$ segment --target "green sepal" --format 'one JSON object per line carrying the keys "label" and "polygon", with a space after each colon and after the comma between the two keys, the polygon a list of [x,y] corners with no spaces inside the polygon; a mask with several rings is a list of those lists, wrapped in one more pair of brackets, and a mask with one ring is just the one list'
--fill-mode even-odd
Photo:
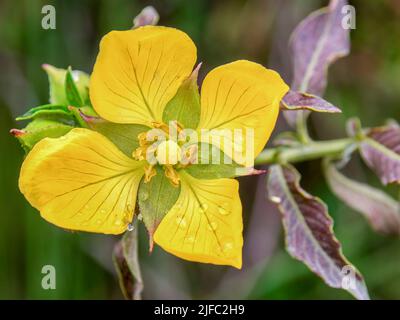
{"label": "green sepal", "polygon": [[68,104],[68,105],[78,107],[82,107],[84,104],[77,87],[74,81],[71,68],[69,67],[66,73],[65,80],[65,92]]}
{"label": "green sepal", "polygon": [[[217,147],[212,144],[200,143],[198,145],[198,158],[197,163],[192,164],[181,170],[184,170],[192,176],[198,179],[209,179],[232,178],[240,176],[260,174],[265,172],[262,171],[244,167],[235,162]],[[202,144],[204,149],[200,148]]]}
{"label": "green sepal", "polygon": [[200,63],[197,68],[192,72],[191,76],[186,79],[182,84],[178,90],[175,96],[169,101],[164,110],[163,115],[163,121],[166,125],[171,121],[177,120],[184,128],[196,129],[198,125],[200,118],[201,107],[200,106],[200,96],[197,81],[199,69],[201,65]]}
{"label": "green sepal", "polygon": [[41,118],[37,118],[28,124],[26,128],[19,130],[14,129],[10,131],[19,141],[26,152],[29,152],[34,146],[37,143],[41,140],[48,137],[51,138],[57,138],[62,136],[69,132],[74,127],[69,125],[61,123],[57,121],[46,119]]}
{"label": "green sepal", "polygon": [[152,237],[160,222],[173,206],[176,202],[179,196],[181,187],[180,185],[177,187],[172,185],[169,180],[165,175],[164,171],[160,166],[156,166],[157,173],[149,182],[145,183],[143,178],[139,186],[138,195],[138,203],[141,216],[149,234],[150,240],[150,251],[152,248]]}
{"label": "green sepal", "polygon": [[[63,105],[67,106],[69,103],[66,94],[65,83],[67,71],[68,70],[57,68],[48,64],[44,64],[43,68],[46,72],[48,74],[50,90],[50,104]],[[88,91],[89,85],[89,75],[81,71],[75,70],[71,72],[73,81],[84,104],[89,105],[90,103]]]}
{"label": "green sepal", "polygon": [[120,124],[109,122],[98,117],[93,116],[89,116],[85,114],[81,113],[81,117],[86,124],[88,128],[98,132],[105,136],[112,142],[124,153],[131,158],[134,150],[136,150],[139,146],[138,135],[143,132],[147,132],[150,128],[146,126],[137,124]]}
{"label": "green sepal", "polygon": [[70,111],[65,105],[46,104],[32,108],[27,112],[21,116],[16,118],[17,121],[30,120],[38,118],[55,119],[59,118],[63,120],[69,120],[73,121],[73,117]]}

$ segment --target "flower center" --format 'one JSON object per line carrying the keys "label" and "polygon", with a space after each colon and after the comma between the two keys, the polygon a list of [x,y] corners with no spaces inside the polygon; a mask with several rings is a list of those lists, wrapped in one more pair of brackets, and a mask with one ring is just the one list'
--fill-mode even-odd
{"label": "flower center", "polygon": [[181,161],[182,157],[181,153],[182,153],[181,149],[175,141],[171,140],[167,140],[160,143],[157,148],[155,152],[158,163],[162,165],[175,165]]}
{"label": "flower center", "polygon": [[145,160],[148,162],[145,167],[144,183],[148,183],[157,173],[156,166],[161,166],[164,170],[165,175],[174,186],[179,186],[180,181],[179,176],[176,170],[190,165],[197,153],[197,149],[193,146],[184,148],[178,141],[178,135],[182,132],[182,128],[175,120],[168,126],[162,123],[153,123],[154,128],[147,132],[143,132],[138,135],[139,146],[133,153],[133,157],[139,161]]}

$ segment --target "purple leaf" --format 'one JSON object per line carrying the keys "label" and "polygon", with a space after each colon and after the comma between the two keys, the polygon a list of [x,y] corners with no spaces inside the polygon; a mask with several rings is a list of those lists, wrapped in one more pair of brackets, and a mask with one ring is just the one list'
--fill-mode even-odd
{"label": "purple leaf", "polygon": [[327,70],[330,64],[339,58],[347,55],[350,51],[349,30],[342,27],[342,22],[343,18],[342,9],[347,4],[347,0],[331,0],[328,7],[323,8],[312,13],[300,23],[294,31],[291,38],[290,47],[292,52],[294,71],[294,77],[292,85],[292,89],[303,92],[307,92],[321,96],[324,94],[327,81]]}
{"label": "purple leaf", "polygon": [[159,15],[155,8],[151,6],[147,6],[134,18],[133,23],[133,28],[135,28],[148,25],[155,25],[158,23],[159,19]]}
{"label": "purple leaf", "polygon": [[143,283],[138,257],[138,244],[137,223],[135,223],[134,229],[131,231],[126,233],[120,241],[115,245],[113,253],[113,260],[119,279],[121,289],[126,299],[133,300],[141,300],[141,294],[143,290]]}
{"label": "purple leaf", "polygon": [[298,92],[294,91],[289,91],[283,98],[281,102],[281,108],[285,110],[300,110],[302,109],[319,112],[334,113],[341,113],[341,110],[327,101],[317,96],[311,94]]}
{"label": "purple leaf", "polygon": [[336,168],[334,164],[325,161],[324,166],[326,179],[331,189],[337,197],[344,201],[348,206],[364,215],[374,230],[381,233],[388,234],[400,235],[400,204],[381,190],[374,188],[370,186],[350,179],[340,173]]}
{"label": "purple leaf", "polygon": [[360,152],[364,161],[378,176],[383,184],[396,183],[400,183],[400,127],[396,124],[392,124],[387,126],[369,129],[366,134],[365,138],[360,141]]}
{"label": "purple leaf", "polygon": [[369,299],[367,289],[361,274],[346,259],[342,253],[341,246],[333,232],[333,222],[331,218],[328,214],[326,205],[319,199],[305,192],[299,185],[300,176],[296,169],[291,166],[287,166],[273,165],[270,170],[267,186],[269,199],[276,204],[282,215],[282,219],[285,231],[286,246],[289,253],[295,258],[306,264],[310,269],[324,280],[327,285],[336,288],[342,288],[348,291],[358,299]]}
{"label": "purple leaf", "polygon": [[[342,13],[343,6],[347,5],[347,0],[331,0],[328,7],[323,8],[313,12],[298,25],[291,36],[290,47],[292,53],[293,69],[293,80],[291,88],[296,91],[307,92],[319,96],[323,96],[327,82],[327,72],[329,65],[339,58],[347,55],[350,51],[350,45],[349,30],[342,27],[342,20],[344,16]],[[284,112],[285,118],[292,127],[296,127],[297,118],[307,111],[299,111],[297,112]]]}

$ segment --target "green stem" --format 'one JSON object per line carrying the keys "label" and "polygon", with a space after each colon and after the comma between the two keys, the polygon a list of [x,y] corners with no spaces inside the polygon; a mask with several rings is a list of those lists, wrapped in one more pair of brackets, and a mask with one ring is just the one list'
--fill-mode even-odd
{"label": "green stem", "polygon": [[255,160],[255,165],[275,163],[292,163],[316,159],[327,156],[334,157],[341,154],[351,145],[355,142],[352,138],[340,139],[327,141],[311,142],[307,144],[291,147],[279,147],[265,150],[259,154],[259,155]]}
{"label": "green stem", "polygon": [[296,121],[296,128],[300,141],[304,144],[309,144],[311,140],[308,132],[307,123],[308,113],[302,110],[298,111],[297,110]]}

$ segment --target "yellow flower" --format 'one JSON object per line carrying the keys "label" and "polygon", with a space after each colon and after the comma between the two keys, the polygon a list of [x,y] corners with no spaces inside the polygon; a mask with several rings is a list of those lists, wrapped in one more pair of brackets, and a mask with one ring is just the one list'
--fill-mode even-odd
{"label": "yellow flower", "polygon": [[[165,131],[167,140],[159,143],[154,148],[156,163],[149,163],[145,156],[152,147],[145,141],[146,131],[139,135],[139,146],[131,157],[123,153],[109,140],[99,133],[88,129],[76,128],[61,138],[55,139],[46,138],[38,143],[28,155],[22,166],[19,185],[22,192],[31,204],[39,210],[44,219],[62,228],[110,234],[122,234],[133,219],[137,191],[141,180],[150,181],[157,172],[155,166],[161,165],[170,182],[181,187],[178,200],[161,221],[154,234],[154,241],[168,252],[187,260],[233,266],[241,269],[242,259],[242,210],[238,190],[238,182],[234,179],[202,179],[193,177],[184,169],[192,163],[182,164],[180,153],[181,146],[169,139],[167,126],[163,121],[163,111],[186,79],[190,78],[196,59],[196,47],[186,34],[174,28],[147,26],[128,31],[112,31],[101,40],[100,49],[90,82],[90,97],[94,108],[101,117],[114,123],[137,124]],[[288,88],[277,73],[252,62],[241,60],[215,68],[206,76],[201,89],[201,109],[196,130],[209,129],[223,129],[210,132],[231,140],[227,132],[237,129],[253,128],[254,132],[254,157],[263,149],[274,127],[279,109],[279,103]],[[236,161],[241,156],[233,152],[229,155]],[[186,151],[191,159],[196,149],[190,149]],[[177,131],[182,130],[181,124],[176,123]]]}

